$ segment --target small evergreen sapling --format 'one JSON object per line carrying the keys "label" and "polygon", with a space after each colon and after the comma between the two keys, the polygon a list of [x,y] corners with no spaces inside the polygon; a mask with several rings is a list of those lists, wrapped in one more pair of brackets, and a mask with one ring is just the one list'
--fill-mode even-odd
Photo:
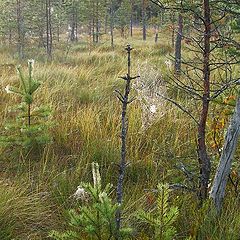
{"label": "small evergreen sapling", "polygon": [[51,139],[48,133],[50,123],[51,122],[47,121],[51,113],[49,107],[43,106],[37,107],[35,104],[34,93],[38,90],[40,86],[40,82],[34,79],[33,76],[34,60],[28,60],[28,77],[24,76],[22,69],[19,65],[17,68],[17,72],[19,77],[20,84],[19,88],[8,85],[5,89],[7,93],[11,93],[20,96],[22,100],[20,104],[12,107],[9,111],[14,117],[14,121],[9,121],[5,126],[5,130],[3,136],[0,140],[4,145],[9,146],[18,146],[23,147],[28,149],[34,146],[38,146],[50,142]]}
{"label": "small evergreen sapling", "polygon": [[179,213],[178,208],[169,206],[169,196],[170,190],[168,185],[166,184],[158,184],[157,190],[158,190],[157,204],[156,209],[152,212],[147,212],[143,210],[140,210],[137,216],[141,221],[148,224],[152,227],[154,228],[154,239],[159,240],[170,240],[174,239],[176,232],[176,230],[173,225],[177,218]]}
{"label": "small evergreen sapling", "polygon": [[[69,211],[69,230],[65,231],[64,233],[60,233],[56,231],[52,231],[49,236],[56,240],[75,239],[85,239],[110,240],[115,238],[116,230],[115,213],[118,207],[118,205],[113,202],[110,196],[112,189],[112,184],[107,184],[104,188],[102,187],[101,178],[99,171],[99,167],[97,163],[92,163],[93,184],[89,183],[81,183],[77,190],[73,196],[76,200],[80,200],[81,203],[78,209],[73,209]],[[120,232],[121,236],[121,239],[124,239],[130,235],[132,231],[130,228],[122,228]],[[83,238],[84,235],[87,238]]]}

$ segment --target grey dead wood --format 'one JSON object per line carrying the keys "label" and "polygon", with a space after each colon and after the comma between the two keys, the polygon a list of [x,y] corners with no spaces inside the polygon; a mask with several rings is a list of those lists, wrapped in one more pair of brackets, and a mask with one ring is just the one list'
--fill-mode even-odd
{"label": "grey dead wood", "polygon": [[235,111],[232,118],[226,134],[225,139],[224,145],[217,170],[214,179],[212,187],[210,194],[210,198],[212,198],[215,206],[218,213],[220,213],[225,193],[227,181],[229,176],[235,151],[236,151],[237,142],[239,137],[240,129],[240,98],[238,98],[236,104]]}

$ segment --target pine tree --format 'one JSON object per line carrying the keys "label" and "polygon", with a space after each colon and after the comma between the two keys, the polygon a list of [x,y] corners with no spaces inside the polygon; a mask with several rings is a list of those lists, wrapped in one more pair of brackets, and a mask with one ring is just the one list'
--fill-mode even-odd
{"label": "pine tree", "polygon": [[157,191],[158,189],[157,205],[155,211],[151,212],[147,212],[142,210],[138,212],[138,217],[141,221],[150,225],[154,230],[154,239],[157,240],[170,240],[174,239],[176,232],[176,230],[173,225],[177,218],[179,213],[178,208],[176,207],[169,206],[169,196],[170,190],[168,185],[166,184],[158,184]]}
{"label": "pine tree", "polygon": [[9,121],[5,125],[5,130],[0,140],[2,144],[6,146],[19,147],[29,150],[33,147],[37,147],[45,144],[51,141],[48,131],[51,122],[48,122],[49,117],[51,112],[48,106],[37,106],[35,103],[35,93],[39,88],[41,84],[40,82],[34,79],[33,74],[34,61],[29,59],[28,64],[28,76],[26,77],[23,72],[21,66],[17,67],[20,85],[19,87],[13,87],[8,85],[5,89],[7,93],[16,95],[21,97],[21,102],[18,106],[14,106],[9,110],[12,114],[15,119]]}

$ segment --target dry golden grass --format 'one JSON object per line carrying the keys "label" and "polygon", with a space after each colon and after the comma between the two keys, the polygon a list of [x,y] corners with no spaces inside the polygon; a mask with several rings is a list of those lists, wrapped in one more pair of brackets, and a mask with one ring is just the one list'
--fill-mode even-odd
{"label": "dry golden grass", "polygon": [[[90,164],[94,161],[98,162],[101,167],[103,181],[116,184],[117,176],[117,165],[120,157],[120,119],[121,107],[113,92],[116,88],[121,89],[124,83],[118,77],[126,73],[126,54],[122,47],[130,42],[135,49],[132,58],[133,63],[132,74],[138,74],[138,65],[147,60],[158,69],[163,78],[168,74],[167,66],[164,64],[172,50],[168,36],[164,31],[160,35],[160,43],[155,46],[152,34],[147,42],[142,42],[140,32],[135,29],[135,37],[131,39],[125,39],[117,38],[115,50],[110,49],[108,38],[103,39],[103,43],[89,51],[87,42],[71,45],[68,55],[65,44],[55,51],[54,59],[51,63],[45,62],[42,52],[36,53],[27,53],[30,57],[36,59],[34,74],[35,78],[41,81],[42,85],[36,96],[36,105],[44,103],[53,109],[53,118],[54,124],[50,132],[54,141],[37,154],[30,154],[26,156],[17,156],[6,150],[0,148],[0,162],[3,167],[0,173],[2,179],[8,178],[17,183],[22,179],[33,184],[33,190],[39,193],[47,192],[49,202],[56,207],[52,214],[63,220],[59,228],[64,226],[65,215],[61,213],[76,204],[69,198],[81,181],[86,181],[90,179]],[[141,109],[139,102],[135,101],[129,109],[128,159],[130,163],[126,175],[124,200],[127,211],[126,215],[128,219],[139,206],[148,204],[145,189],[154,189],[159,181],[180,182],[185,180],[183,174],[176,170],[174,166],[180,161],[188,163],[193,169],[197,167],[197,160],[195,146],[195,126],[189,118],[170,104],[166,104],[165,115],[156,119],[147,130],[142,129]],[[192,195],[178,192],[173,195],[180,198],[178,205],[183,212],[178,223],[179,239],[185,239],[194,227],[198,228],[200,223],[192,226],[192,210],[195,206],[195,199]],[[0,70],[0,96],[1,100],[0,109],[0,128],[8,119],[8,107],[19,102],[19,98],[11,95],[7,95],[4,88],[7,84],[17,84],[17,76],[12,72]],[[1,48],[0,53],[1,63],[18,64],[17,60],[13,59],[8,49]],[[234,230],[236,223],[240,222],[239,218],[234,218]],[[148,239],[143,233],[138,239]],[[210,230],[205,236],[211,236]],[[134,227],[138,228],[137,223],[133,223]],[[192,240],[197,235],[194,231]],[[219,223],[218,227],[222,227],[222,223]],[[25,234],[31,234],[31,230]]]}

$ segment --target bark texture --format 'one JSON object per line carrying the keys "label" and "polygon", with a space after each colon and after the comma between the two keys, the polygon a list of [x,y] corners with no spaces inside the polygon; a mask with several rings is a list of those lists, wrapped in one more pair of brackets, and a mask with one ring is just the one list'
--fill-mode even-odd
{"label": "bark texture", "polygon": [[219,213],[220,213],[224,197],[227,181],[229,176],[232,164],[233,157],[235,152],[240,132],[240,98],[238,98],[236,104],[235,112],[233,116],[229,126],[226,134],[225,139],[224,145],[219,164],[216,172],[211,191],[210,196],[213,200],[216,208]]}
{"label": "bark texture", "polygon": [[210,159],[207,153],[206,140],[206,125],[209,108],[210,94],[210,46],[211,28],[210,11],[209,0],[204,0],[203,5],[205,30],[204,31],[204,40],[203,63],[203,86],[204,90],[202,98],[202,107],[199,124],[198,129],[198,153],[200,169],[199,197],[201,202],[208,197],[208,185],[210,176],[211,168],[211,164]]}

